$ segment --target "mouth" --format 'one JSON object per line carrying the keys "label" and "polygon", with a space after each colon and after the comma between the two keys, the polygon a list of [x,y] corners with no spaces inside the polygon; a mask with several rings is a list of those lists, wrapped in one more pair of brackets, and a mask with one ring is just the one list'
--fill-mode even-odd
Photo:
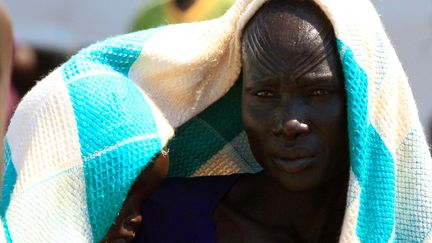
{"label": "mouth", "polygon": [[315,157],[313,156],[299,156],[295,157],[293,156],[289,156],[291,157],[281,158],[279,157],[273,158],[273,162],[275,163],[278,168],[290,174],[294,174],[299,173],[304,170],[310,165],[311,165]]}

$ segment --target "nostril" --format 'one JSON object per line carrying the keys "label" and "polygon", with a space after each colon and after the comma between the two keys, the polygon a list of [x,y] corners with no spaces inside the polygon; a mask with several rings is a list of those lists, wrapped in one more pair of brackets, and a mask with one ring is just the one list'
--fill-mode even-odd
{"label": "nostril", "polygon": [[297,120],[297,119],[294,119],[287,121],[280,126],[282,126],[281,133],[288,138],[292,139],[297,137],[302,134],[307,133],[309,130],[309,126],[305,123],[303,123]]}

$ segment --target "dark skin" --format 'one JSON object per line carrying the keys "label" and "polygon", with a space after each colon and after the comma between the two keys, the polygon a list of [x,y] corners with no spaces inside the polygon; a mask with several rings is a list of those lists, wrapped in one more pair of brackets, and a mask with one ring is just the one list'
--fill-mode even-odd
{"label": "dark skin", "polygon": [[[349,162],[344,81],[332,26],[318,7],[307,1],[272,0],[263,6],[248,24],[243,35],[243,53],[242,57],[243,75],[242,116],[244,127],[248,137],[251,149],[257,161],[263,168],[262,173],[242,175],[220,203],[213,215],[217,236],[219,242],[338,242],[345,208],[348,180]],[[135,215],[140,223],[139,205],[158,185],[166,173],[149,182],[153,173],[157,173],[162,170],[149,167],[137,180],[115,224],[110,231],[109,239],[122,238],[130,241],[139,224],[129,226],[131,216]],[[168,159],[163,157],[154,162],[168,165]],[[142,183],[147,183],[147,187],[138,187]]]}
{"label": "dark skin", "polygon": [[132,186],[120,212],[115,222],[111,227],[105,237],[101,242],[119,242],[117,243],[130,242],[135,237],[143,218],[140,211],[141,205],[144,200],[149,197],[150,194],[155,191],[160,184],[166,177],[168,173],[169,161],[168,154],[161,153],[153,159],[153,161],[147,166],[136,180]]}
{"label": "dark skin", "polygon": [[243,39],[243,81],[242,118],[252,151],[256,159],[264,169],[260,173],[241,177],[224,199],[214,214],[219,242],[337,242],[345,209],[348,172],[348,146],[344,82],[334,36],[331,25],[317,7],[309,3],[293,3],[289,1],[271,1],[261,8],[247,27]]}

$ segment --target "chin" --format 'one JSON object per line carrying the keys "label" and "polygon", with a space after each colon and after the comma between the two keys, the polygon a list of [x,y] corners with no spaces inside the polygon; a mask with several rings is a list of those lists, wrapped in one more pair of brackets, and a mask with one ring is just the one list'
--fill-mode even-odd
{"label": "chin", "polygon": [[317,177],[313,171],[307,170],[297,173],[293,174],[289,174],[285,172],[281,171],[271,172],[266,173],[270,178],[281,186],[284,190],[289,191],[298,192],[312,190],[318,188],[327,182],[327,181]]}
{"label": "chin", "polygon": [[279,183],[284,190],[288,191],[299,192],[313,190],[330,186],[339,187],[336,185],[346,184],[349,176],[348,169],[347,169],[326,176],[319,173],[319,171],[315,171],[311,170],[296,174],[279,173],[274,179]]}

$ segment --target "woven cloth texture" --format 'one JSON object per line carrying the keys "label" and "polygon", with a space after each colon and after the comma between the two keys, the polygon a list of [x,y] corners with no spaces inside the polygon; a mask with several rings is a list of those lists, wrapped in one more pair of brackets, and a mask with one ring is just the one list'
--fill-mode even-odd
{"label": "woven cloth texture", "polygon": [[[259,171],[260,167],[254,160],[241,124],[240,106],[241,34],[244,26],[266,0],[238,0],[222,17],[208,21],[164,26],[111,38],[85,48],[37,84],[21,101],[12,119],[5,138],[5,171],[0,210],[3,229],[0,234],[7,242],[85,242],[100,241],[116,217],[135,178],[166,145],[169,149],[170,165],[169,176],[184,176],[219,175]],[[347,97],[349,143],[350,149],[350,176],[347,203],[340,242],[432,242],[432,162],[406,75],[387,37],[373,5],[367,0],[315,0],[333,24],[344,74]]]}

